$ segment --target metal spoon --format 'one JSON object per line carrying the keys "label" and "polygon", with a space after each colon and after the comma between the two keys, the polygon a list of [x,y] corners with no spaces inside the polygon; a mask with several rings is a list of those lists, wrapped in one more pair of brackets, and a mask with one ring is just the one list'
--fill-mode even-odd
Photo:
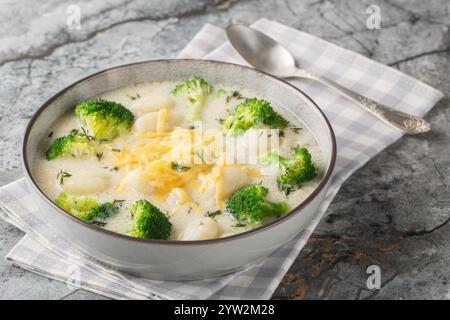
{"label": "metal spoon", "polygon": [[423,119],[394,109],[372,100],[343,87],[328,79],[314,75],[305,70],[296,67],[295,60],[289,51],[273,39],[263,33],[249,27],[241,25],[231,25],[227,30],[227,36],[232,45],[241,56],[250,64],[255,68],[282,78],[293,77],[305,78],[315,80],[324,84],[334,89],[347,98],[395,128],[407,134],[414,134],[423,133],[431,130],[431,125]]}

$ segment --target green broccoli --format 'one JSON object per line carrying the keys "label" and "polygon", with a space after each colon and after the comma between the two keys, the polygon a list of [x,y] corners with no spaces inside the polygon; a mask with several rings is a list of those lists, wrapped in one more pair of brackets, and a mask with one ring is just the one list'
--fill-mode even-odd
{"label": "green broccoli", "polygon": [[222,121],[222,131],[228,135],[238,135],[259,124],[263,124],[268,126],[271,128],[283,129],[288,125],[288,121],[274,111],[269,102],[263,99],[247,98],[245,101],[236,106],[234,110],[230,112],[229,116]]}
{"label": "green broccoli", "polygon": [[133,217],[134,225],[129,233],[134,237],[152,239],[160,239],[165,240],[169,238],[171,231],[172,224],[164,214],[156,207],[146,200],[141,199],[135,202],[129,209]]}
{"label": "green broccoli", "polygon": [[117,213],[119,208],[119,205],[123,202],[119,200],[115,200],[113,201],[100,204],[90,209],[87,216],[91,216],[96,219],[105,219]]}
{"label": "green broccoli", "polygon": [[92,222],[96,219],[105,219],[112,215],[117,213],[119,208],[121,201],[117,200],[110,202],[103,203],[99,204],[96,199],[85,196],[81,196],[77,197],[63,192],[59,194],[59,197],[55,200],[55,204],[67,211],[74,216],[84,221],[88,222]]}
{"label": "green broccoli", "polygon": [[80,133],[79,131],[74,129],[68,134],[59,138],[55,139],[46,152],[45,157],[48,160],[52,160],[59,157],[71,156],[75,157],[79,157],[87,155],[94,153],[95,147],[92,137],[91,137],[84,133]]}
{"label": "green broccoli", "polygon": [[303,183],[312,179],[316,176],[317,172],[316,168],[311,158],[311,155],[306,148],[295,147],[291,151],[294,157],[291,161],[273,152],[270,152],[260,160],[263,162],[279,163],[283,170],[283,174],[277,177],[277,184],[280,191],[284,191],[287,195],[291,192],[299,188]]}
{"label": "green broccoli", "polygon": [[177,85],[170,93],[175,96],[180,95],[184,96],[189,102],[192,105],[188,116],[189,120],[198,120],[201,118],[201,114],[202,110],[206,103],[207,96],[211,94],[213,87],[207,82],[202,78],[198,76],[195,76],[182,83]]}
{"label": "green broccoli", "polygon": [[87,126],[88,126],[90,131],[95,138],[105,140],[111,140],[119,136],[122,132],[126,132],[130,130],[133,124],[134,118],[132,112],[119,103],[114,102],[101,99],[96,99],[92,100],[80,101],[75,108],[75,114],[79,117],[81,122]]}
{"label": "green broccoli", "polygon": [[250,184],[235,192],[231,195],[226,204],[226,210],[230,213],[241,223],[257,224],[263,222],[266,218],[273,217],[278,217],[287,212],[288,210],[288,206],[285,202],[274,203],[266,201],[265,198],[268,193],[268,189],[260,184]]}
{"label": "green broccoli", "polygon": [[278,152],[273,151],[269,151],[268,153],[263,156],[262,155],[259,159],[259,162],[264,163],[271,163],[281,165],[282,162],[287,160],[284,157],[280,156]]}

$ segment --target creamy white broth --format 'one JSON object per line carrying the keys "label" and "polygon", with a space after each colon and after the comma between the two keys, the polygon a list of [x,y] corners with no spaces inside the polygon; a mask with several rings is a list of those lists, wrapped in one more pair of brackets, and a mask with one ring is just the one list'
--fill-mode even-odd
{"label": "creamy white broth", "polygon": [[[78,196],[82,195],[95,197],[99,203],[119,199],[124,201],[118,213],[104,220],[104,228],[118,233],[127,234],[133,224],[132,217],[127,208],[137,199],[146,199],[159,208],[166,214],[172,224],[171,239],[184,240],[192,240],[223,237],[249,230],[257,226],[253,225],[241,226],[224,208],[226,196],[218,206],[216,183],[212,178],[216,165],[212,165],[198,175],[194,182],[195,186],[186,186],[169,191],[163,197],[133,168],[116,168],[117,161],[116,157],[124,150],[143,143],[152,144],[152,140],[141,138],[145,133],[157,131],[156,124],[161,109],[167,109],[168,115],[163,132],[170,133],[174,130],[189,130],[194,123],[186,119],[187,103],[183,97],[173,97],[170,93],[177,83],[168,81],[135,85],[102,94],[100,98],[120,103],[134,113],[135,119],[134,126],[130,133],[123,134],[112,142],[101,144],[102,157],[100,161],[96,155],[79,158],[65,157],[49,161],[44,158],[45,152],[54,139],[67,134],[70,130],[82,127],[72,110],[51,126],[52,136],[42,142],[33,170],[37,183],[46,195],[55,200],[62,191]],[[285,201],[291,210],[302,202],[316,187],[320,180],[325,166],[320,150],[315,139],[299,119],[271,101],[273,109],[289,120],[289,127],[284,129],[279,148],[280,155],[290,158],[290,149],[298,145],[308,149],[318,170],[318,175],[312,180],[303,184],[301,188],[292,192],[287,196],[277,188],[276,177],[279,172],[273,172],[269,175],[254,175],[269,172],[267,167],[260,164],[245,164],[245,171],[240,165],[223,167],[221,190],[227,197],[234,191],[250,183],[261,183],[270,190],[267,199],[274,202]],[[208,98],[202,113],[202,125],[205,131],[209,129],[221,130],[219,119],[227,118],[228,112],[243,100],[232,98],[228,103],[225,98],[236,89],[245,97],[259,97],[242,88],[225,88],[226,93],[214,91]],[[71,174],[61,186],[56,176],[62,170]],[[205,216],[220,209],[223,213],[211,218]],[[184,204],[181,200],[187,195],[191,199]],[[216,83],[214,88],[221,88]]]}

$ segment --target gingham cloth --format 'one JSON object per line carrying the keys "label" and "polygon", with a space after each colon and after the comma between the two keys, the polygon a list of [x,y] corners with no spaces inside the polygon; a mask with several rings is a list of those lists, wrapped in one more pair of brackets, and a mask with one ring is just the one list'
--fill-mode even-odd
{"label": "gingham cloth", "polygon": [[[317,102],[331,122],[337,137],[338,153],[335,173],[328,193],[317,214],[309,226],[296,237],[261,263],[249,269],[217,279],[189,282],[166,282],[145,280],[114,271],[97,263],[80,252],[69,243],[58,237],[42,220],[23,179],[19,180],[0,189],[0,205],[3,218],[27,233],[8,254],[7,259],[16,265],[33,272],[113,298],[146,299],[269,299],[274,291],[321,219],[330,203],[345,180],[372,157],[401,137],[401,133],[391,128],[370,114],[320,84],[307,80],[292,80],[293,84],[303,90]],[[325,76],[368,97],[400,110],[422,116],[443,96],[439,91],[396,70],[370,60],[362,56],[310,35],[266,19],[262,19],[251,25],[282,43],[293,53],[298,64],[313,73]],[[223,29],[206,24],[180,54],[179,58],[204,58],[246,64],[228,44]]]}

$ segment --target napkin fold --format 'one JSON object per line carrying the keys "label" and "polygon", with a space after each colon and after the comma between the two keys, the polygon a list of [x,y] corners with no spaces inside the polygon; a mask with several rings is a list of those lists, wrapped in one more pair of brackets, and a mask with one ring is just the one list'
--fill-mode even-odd
{"label": "napkin fold", "polygon": [[[401,133],[388,126],[370,114],[321,84],[309,80],[297,79],[290,82],[312,97],[324,112],[330,121],[337,137],[338,153],[335,174],[325,199],[309,226],[289,242],[258,265],[220,278],[186,282],[177,282],[146,280],[118,272],[94,261],[55,233],[42,219],[23,178],[0,188],[0,217],[27,233],[5,257],[13,264],[35,273],[115,299],[269,299],[318,224],[342,184],[350,175],[383,149],[401,137]],[[267,34],[287,47],[293,54],[297,63],[312,73],[325,76],[344,86],[370,98],[402,111],[422,116],[432,108],[435,103],[443,97],[441,92],[403,73],[306,33],[288,27],[279,23],[262,18],[251,26]],[[179,55],[179,58],[190,58],[226,61],[247,65],[226,40],[224,29],[209,25],[205,25]]]}

